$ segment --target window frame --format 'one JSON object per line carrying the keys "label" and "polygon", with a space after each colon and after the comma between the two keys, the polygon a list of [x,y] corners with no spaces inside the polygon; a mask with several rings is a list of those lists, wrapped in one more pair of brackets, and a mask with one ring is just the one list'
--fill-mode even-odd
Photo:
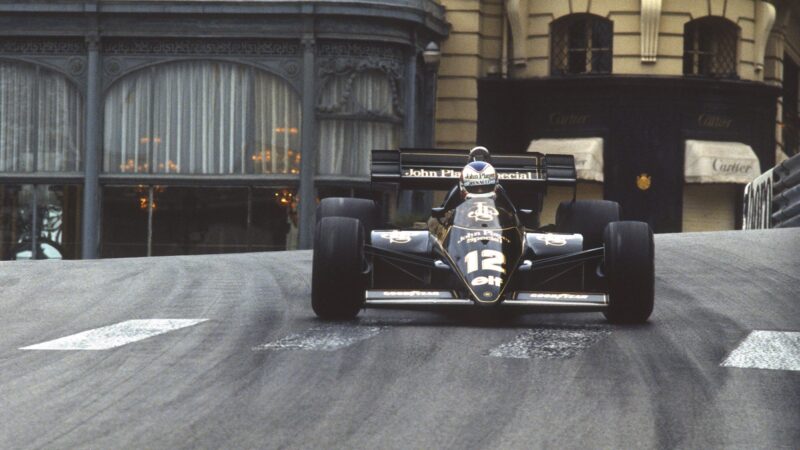
{"label": "window frame", "polygon": [[[597,15],[585,13],[568,14],[555,20],[550,25],[550,76],[570,76],[608,74],[613,73],[613,44],[614,36],[613,21]],[[582,26],[582,38],[585,43],[583,47],[573,46],[571,36],[575,26]],[[572,71],[571,56],[583,53],[584,61],[583,71]],[[595,33],[606,33],[600,38],[608,41],[608,47],[594,47]]]}
{"label": "window frame", "polygon": [[[99,177],[101,182],[118,183],[132,180],[150,183],[158,183],[166,180],[180,184],[201,182],[215,184],[219,181],[240,184],[257,183],[267,185],[283,185],[296,182],[300,177],[300,168],[286,172],[263,173],[258,171],[249,172],[245,169],[248,163],[246,159],[239,162],[242,166],[243,173],[237,170],[231,173],[171,172],[154,171],[152,166],[143,171],[124,171],[106,170],[106,159],[110,153],[105,144],[109,117],[105,115],[102,126],[102,137],[100,146]],[[204,63],[237,66],[249,72],[251,88],[255,89],[256,76],[260,73],[281,82],[296,103],[296,107],[299,112],[296,135],[299,140],[297,147],[301,156],[303,149],[302,137],[303,113],[303,95],[295,84],[281,74],[264,65],[254,64],[246,60],[214,57],[193,57],[183,58],[169,58],[126,72],[115,78],[111,84],[104,90],[101,109],[105,109],[110,94],[120,82],[151,73],[148,82],[152,91],[156,92],[157,80],[151,75],[165,66],[189,63]],[[248,130],[244,137],[253,142],[248,142],[255,150],[256,136],[256,121],[255,104],[256,100],[246,108],[250,117],[246,126]],[[148,165],[156,153],[151,149],[146,152]],[[151,104],[148,123],[154,118]]]}
{"label": "window frame", "polygon": [[[8,58],[0,57],[0,63],[28,68],[35,73],[35,80],[32,85],[30,99],[30,114],[34,122],[29,134],[32,161],[30,170],[0,170],[0,178],[9,182],[38,183],[40,179],[45,180],[67,180],[72,181],[82,179],[85,168],[86,137],[85,132],[87,112],[86,96],[80,85],[75,80],[56,68],[50,67],[34,62]],[[43,73],[61,78],[65,84],[69,87],[79,103],[78,108],[80,112],[76,115],[78,122],[74,154],[76,170],[43,170],[41,161],[45,151],[39,147],[39,143],[46,134],[35,122],[40,114],[40,108],[45,90],[51,87],[43,77]]]}
{"label": "window frame", "polygon": [[[741,28],[735,23],[723,17],[715,16],[705,16],[685,22],[683,37],[683,76],[712,78],[739,79],[738,68],[740,56]],[[725,60],[725,55],[721,55],[723,46],[730,47],[727,51],[729,60]],[[704,42],[710,47],[718,47],[718,50],[702,50]],[[721,66],[729,70],[714,70],[715,65]]]}
{"label": "window frame", "polygon": [[[318,126],[317,143],[318,147],[315,180],[360,181],[368,179],[368,173],[352,173],[353,167],[345,169],[343,173],[326,173],[323,169],[323,160],[328,157],[322,143],[324,124],[347,123],[353,130],[361,126],[385,126],[394,128],[400,144],[404,132],[405,118],[403,88],[397,75],[398,67],[391,65],[380,65],[374,66],[366,65],[356,67],[342,73],[333,72],[324,77],[317,101],[316,111]],[[390,100],[385,111],[372,110],[359,103],[354,85],[360,78],[371,75],[381,77],[388,85]],[[328,89],[333,89],[334,83],[344,83],[340,98],[328,94]],[[367,158],[366,165],[368,171],[368,162]]]}

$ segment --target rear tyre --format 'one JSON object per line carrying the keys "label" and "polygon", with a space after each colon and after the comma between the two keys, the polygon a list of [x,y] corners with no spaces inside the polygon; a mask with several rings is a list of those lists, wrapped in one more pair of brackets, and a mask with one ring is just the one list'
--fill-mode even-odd
{"label": "rear tyre", "polygon": [[322,319],[343,320],[355,318],[364,304],[367,279],[365,274],[364,241],[364,230],[359,220],[347,217],[324,217],[317,223],[313,252],[312,275],[312,310]]}
{"label": "rear tyre", "polygon": [[605,243],[604,274],[607,280],[610,299],[608,309],[603,313],[609,321],[615,323],[645,323],[651,315],[654,305],[654,248],[652,231],[647,223],[631,221],[611,222],[605,229],[604,238]]}
{"label": "rear tyre", "polygon": [[556,231],[562,233],[577,233],[583,235],[583,249],[600,248],[603,244],[603,233],[609,223],[620,220],[620,208],[618,202],[603,200],[578,200],[560,203],[556,213]]}
{"label": "rear tyre", "polygon": [[319,205],[316,216],[318,221],[325,217],[346,217],[358,219],[361,223],[367,236],[375,229],[380,226],[380,211],[375,201],[367,199],[340,197],[330,197],[322,200]]}

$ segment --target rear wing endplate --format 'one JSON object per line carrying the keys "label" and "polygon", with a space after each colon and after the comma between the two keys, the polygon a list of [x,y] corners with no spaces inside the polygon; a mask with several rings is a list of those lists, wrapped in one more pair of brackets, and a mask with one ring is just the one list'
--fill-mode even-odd
{"label": "rear wing endplate", "polygon": [[[435,189],[446,190],[452,188],[459,178],[462,169],[468,162],[468,154],[465,150],[416,149],[372,150],[371,181],[375,183],[388,183],[397,184],[402,189]],[[492,154],[492,164],[496,169],[500,182],[505,186],[538,186],[551,185],[574,186],[576,182],[576,173],[573,155],[544,155],[538,152],[518,155]]]}

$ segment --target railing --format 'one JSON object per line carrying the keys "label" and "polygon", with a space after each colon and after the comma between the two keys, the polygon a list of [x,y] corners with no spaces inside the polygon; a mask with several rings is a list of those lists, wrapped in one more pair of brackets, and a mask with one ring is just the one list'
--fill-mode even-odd
{"label": "railing", "polygon": [[743,229],[779,228],[800,227],[800,153],[762,174],[745,187],[743,213]]}

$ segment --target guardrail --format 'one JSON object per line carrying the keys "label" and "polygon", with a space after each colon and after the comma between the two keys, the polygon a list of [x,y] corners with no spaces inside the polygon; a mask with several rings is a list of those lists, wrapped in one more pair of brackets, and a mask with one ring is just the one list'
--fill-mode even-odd
{"label": "guardrail", "polygon": [[800,227],[800,154],[794,156],[762,174],[745,187],[743,211],[743,229],[779,228]]}

